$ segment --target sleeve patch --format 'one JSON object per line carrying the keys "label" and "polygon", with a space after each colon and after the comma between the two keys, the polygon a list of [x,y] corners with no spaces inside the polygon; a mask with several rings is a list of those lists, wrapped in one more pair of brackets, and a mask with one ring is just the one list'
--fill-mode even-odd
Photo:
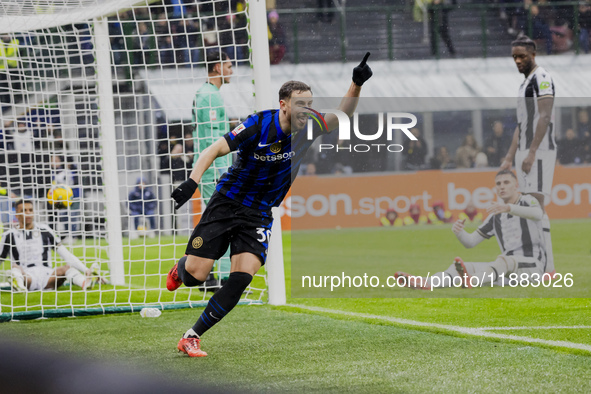
{"label": "sleeve patch", "polygon": [[243,131],[246,127],[243,123],[239,125],[231,132],[233,136],[237,136],[241,131]]}
{"label": "sleeve patch", "polygon": [[209,112],[209,117],[211,121],[217,121],[217,111],[215,109],[211,109]]}

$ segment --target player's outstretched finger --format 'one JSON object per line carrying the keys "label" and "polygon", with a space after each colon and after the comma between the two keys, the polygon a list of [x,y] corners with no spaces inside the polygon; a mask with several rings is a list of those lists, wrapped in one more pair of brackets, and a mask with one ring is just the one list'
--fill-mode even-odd
{"label": "player's outstretched finger", "polygon": [[371,53],[369,52],[367,52],[364,57],[360,64],[358,65],[362,67],[366,65],[367,60],[369,57]]}

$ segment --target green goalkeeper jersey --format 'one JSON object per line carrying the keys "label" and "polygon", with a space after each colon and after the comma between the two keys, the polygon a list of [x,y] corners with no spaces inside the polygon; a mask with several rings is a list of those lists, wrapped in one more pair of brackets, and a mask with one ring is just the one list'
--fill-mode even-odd
{"label": "green goalkeeper jersey", "polygon": [[[197,92],[193,104],[193,132],[195,151],[194,160],[196,161],[200,153],[229,131],[229,125],[226,113],[224,102],[219,90],[216,86],[210,83],[205,83]],[[215,182],[227,169],[231,164],[231,154],[215,159],[213,166],[208,169],[204,174],[202,178],[202,182]]]}

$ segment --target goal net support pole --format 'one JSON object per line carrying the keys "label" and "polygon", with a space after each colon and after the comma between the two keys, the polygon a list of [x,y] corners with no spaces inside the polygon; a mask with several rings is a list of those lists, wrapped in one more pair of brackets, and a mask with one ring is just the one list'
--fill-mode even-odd
{"label": "goal net support pole", "polygon": [[[252,46],[252,56],[255,91],[255,105],[257,111],[273,108],[273,102],[271,88],[269,53],[265,0],[250,0],[249,4],[250,10]],[[286,305],[286,295],[282,238],[281,219],[279,209],[273,207],[273,215],[274,219],[266,266],[268,287],[269,292],[268,301],[270,305]]]}
{"label": "goal net support pole", "polygon": [[121,216],[117,158],[117,150],[115,126],[114,100],[111,71],[111,54],[107,19],[104,17],[94,18],[94,31],[96,58],[96,68],[98,89],[99,111],[99,121],[101,125],[101,147],[104,176],[106,211],[106,222],[109,258],[109,267],[112,285],[125,285],[124,274]]}

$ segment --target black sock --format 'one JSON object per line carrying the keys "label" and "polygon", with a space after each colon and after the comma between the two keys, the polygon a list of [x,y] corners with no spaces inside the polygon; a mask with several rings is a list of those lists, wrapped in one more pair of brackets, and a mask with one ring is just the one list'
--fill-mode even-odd
{"label": "black sock", "polygon": [[186,287],[194,287],[203,284],[203,281],[198,280],[191,275],[191,274],[187,272],[185,268],[185,264],[188,256],[184,256],[178,261],[177,270],[178,276]]}
{"label": "black sock", "polygon": [[242,272],[232,272],[229,276],[228,280],[210,299],[208,304],[198,320],[193,327],[193,330],[200,336],[218,322],[235,307],[246,288],[252,280],[252,275]]}

